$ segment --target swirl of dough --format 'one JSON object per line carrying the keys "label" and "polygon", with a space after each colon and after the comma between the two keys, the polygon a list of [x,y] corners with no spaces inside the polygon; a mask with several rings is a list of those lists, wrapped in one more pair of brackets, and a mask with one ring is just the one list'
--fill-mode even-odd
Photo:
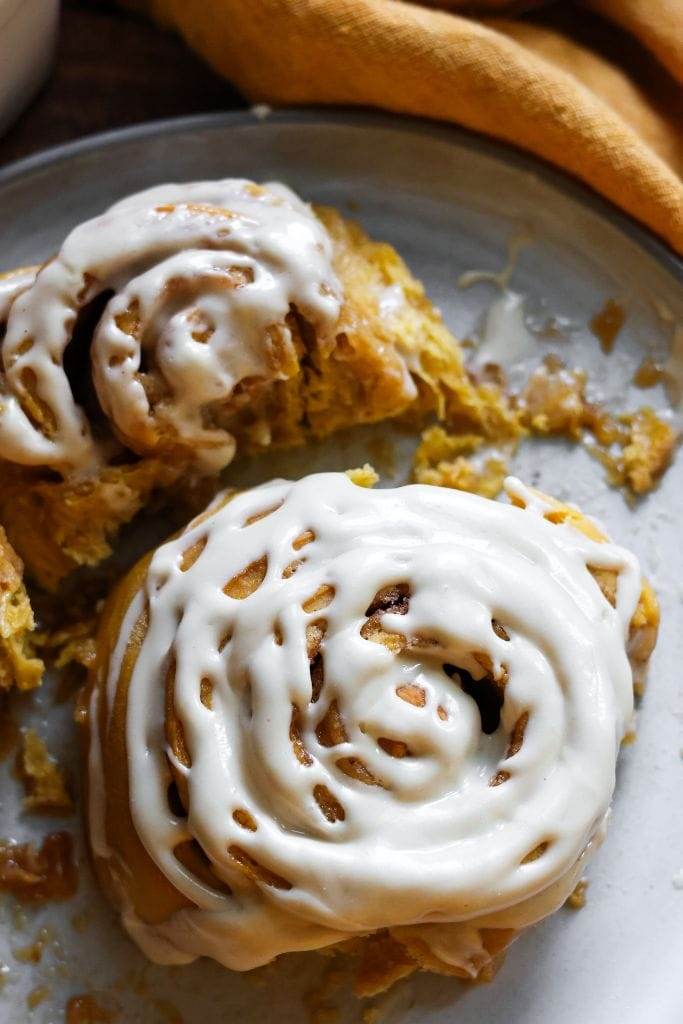
{"label": "swirl of dough", "polygon": [[[605,538],[590,521],[509,479],[506,490],[521,508],[423,485],[373,491],[356,486],[344,474],[325,474],[224,495],[177,538],[162,546],[134,576],[109,623],[108,649],[100,655],[90,714],[90,835],[96,857],[116,878],[127,927],[154,960],[178,963],[206,954],[234,969],[249,969],[285,951],[319,947],[383,929],[412,948],[429,949],[431,961],[475,977],[482,964],[481,928],[517,931],[555,909],[570,892],[605,823],[614,787],[616,754],[632,713],[632,674],[626,648],[642,585],[637,559]],[[124,848],[133,830],[171,898],[146,908],[131,879],[148,877]],[[135,829],[120,823],[101,797],[113,788],[128,794],[125,811]],[[127,788],[113,776],[127,771]]]}
{"label": "swirl of dough", "polygon": [[309,208],[282,184],[258,185],[239,179],[223,181],[161,186],[127,198],[102,215],[73,229],[55,258],[42,267],[33,281],[7,281],[0,291],[0,304],[12,298],[2,350],[6,393],[0,393],[0,451],[8,461],[54,468],[65,476],[90,474],[106,463],[106,451],[73,394],[64,361],[79,318],[94,301],[105,302],[95,328],[91,348],[92,377],[100,405],[120,441],[139,454],[182,452],[209,472],[228,464],[234,453],[234,439],[219,423],[226,404],[244,402],[251,387],[295,375],[299,363],[287,318],[295,308],[322,338],[331,340],[340,310],[340,287],[332,268],[330,237]]}

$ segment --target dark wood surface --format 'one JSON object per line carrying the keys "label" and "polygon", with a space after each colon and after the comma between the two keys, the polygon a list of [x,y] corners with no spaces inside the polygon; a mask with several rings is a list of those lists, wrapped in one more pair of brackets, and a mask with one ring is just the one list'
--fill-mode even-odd
{"label": "dark wood surface", "polygon": [[47,84],[16,123],[0,141],[0,165],[48,147],[88,134],[157,118],[243,107],[245,103],[238,92],[195,57],[180,39],[138,18],[115,9],[110,4],[68,0],[63,9],[56,63]]}

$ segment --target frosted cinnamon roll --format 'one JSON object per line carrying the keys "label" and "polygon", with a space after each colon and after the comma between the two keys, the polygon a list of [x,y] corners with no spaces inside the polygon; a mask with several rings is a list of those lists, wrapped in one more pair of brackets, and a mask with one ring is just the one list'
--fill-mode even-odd
{"label": "frosted cinnamon roll", "polygon": [[160,186],[124,199],[100,216],[75,228],[52,259],[40,268],[14,272],[0,282],[0,321],[5,321],[0,380],[0,519],[31,570],[51,586],[75,564],[93,564],[109,553],[108,538],[148,500],[151,492],[189,474],[215,474],[231,461],[235,453],[298,443],[348,425],[395,416],[414,406],[443,404],[442,386],[465,421],[490,421],[489,396],[468,380],[457,345],[393,248],[371,241],[332,209],[314,210],[283,185],[230,180]]}
{"label": "frosted cinnamon roll", "polygon": [[235,970],[249,970],[289,951],[340,947],[361,953],[358,992],[370,995],[418,967],[474,980],[490,977],[501,953],[520,931],[554,911],[571,892],[604,833],[614,786],[616,758],[634,707],[629,647],[642,665],[654,644],[659,613],[634,556],[608,541],[591,521],[510,479],[506,490],[518,507],[426,485],[370,492],[340,474],[321,474],[293,482],[278,481],[241,493],[224,493],[184,531],[136,566],[109,600],[102,623],[88,703],[89,837],[98,874],[133,937],[154,962],[178,965],[206,955]]}

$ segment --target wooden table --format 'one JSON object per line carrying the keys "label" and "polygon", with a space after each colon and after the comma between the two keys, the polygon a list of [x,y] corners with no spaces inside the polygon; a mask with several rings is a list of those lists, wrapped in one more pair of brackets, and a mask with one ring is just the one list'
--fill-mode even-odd
{"label": "wooden table", "polygon": [[0,165],[47,147],[87,134],[154,119],[215,110],[236,109],[246,105],[239,93],[192,54],[180,39],[108,4],[84,0],[66,0],[63,11],[56,65],[47,84],[20,119],[0,141]]}

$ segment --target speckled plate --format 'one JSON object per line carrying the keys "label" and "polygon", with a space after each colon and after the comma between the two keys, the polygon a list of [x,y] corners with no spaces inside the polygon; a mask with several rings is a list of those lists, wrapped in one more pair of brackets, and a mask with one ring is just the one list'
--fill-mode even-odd
{"label": "speckled plate", "polygon": [[[397,118],[329,112],[281,113],[265,117],[262,112],[159,123],[93,138],[35,157],[0,172],[1,268],[39,261],[57,245],[68,229],[124,194],[161,181],[233,175],[286,181],[307,198],[334,204],[357,217],[371,233],[394,243],[423,281],[458,336],[476,337],[499,288],[489,280],[458,288],[459,277],[468,270],[501,270],[512,238],[526,237],[508,286],[523,297],[523,314],[534,343],[524,351],[527,364],[551,350],[590,370],[593,393],[620,408],[667,403],[659,387],[645,393],[630,386],[634,371],[644,357],[667,358],[675,324],[683,322],[682,270],[675,258],[648,234],[581,187],[528,158],[455,130]],[[680,458],[655,492],[634,508],[604,483],[601,467],[580,448],[554,442],[525,445],[514,470],[603,519],[613,536],[636,550],[662,598],[664,625],[639,716],[637,742],[623,751],[610,834],[589,869],[588,903],[581,911],[564,910],[518,940],[493,984],[474,988],[424,975],[400,984],[379,1005],[384,1022],[464,1024],[679,1024],[683,1018],[683,793],[681,665],[683,661],[681,614],[683,567],[680,518],[683,470]],[[61,1022],[68,995],[89,990],[120,1006],[119,1022],[259,1023],[308,1021],[303,995],[314,986],[321,967],[316,956],[294,956],[247,976],[231,974],[207,962],[176,970],[147,966],[95,888],[84,856],[77,899],[20,915],[6,902],[0,906],[0,960],[9,966],[0,1000],[1,1024]],[[343,468],[367,460],[369,431],[361,431],[323,445],[231,470],[231,478],[249,483],[273,473],[296,476],[323,467]],[[76,742],[68,705],[55,705],[49,686],[25,703],[23,720],[37,723],[78,781]],[[0,768],[0,834],[26,839],[63,825],[80,832],[80,822],[31,818],[20,813],[18,789],[7,761]],[[628,314],[612,355],[605,356],[587,326],[608,297],[621,303]],[[52,936],[38,965],[26,965],[14,955],[46,924]],[[344,1020],[359,1020],[360,1012],[343,988],[339,995]],[[403,440],[394,482],[406,479],[408,441]],[[26,995],[42,986],[43,1000],[29,1012]],[[555,341],[542,340],[548,321],[560,329]]]}

